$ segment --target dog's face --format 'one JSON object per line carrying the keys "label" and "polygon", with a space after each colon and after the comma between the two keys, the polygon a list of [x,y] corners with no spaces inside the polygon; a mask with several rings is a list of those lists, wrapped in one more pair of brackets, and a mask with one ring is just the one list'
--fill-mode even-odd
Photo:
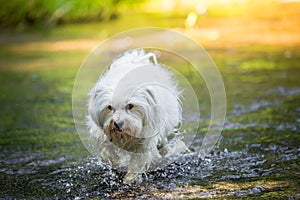
{"label": "dog's face", "polygon": [[[113,90],[110,88],[103,88],[99,87],[94,93],[92,99],[89,109],[89,113],[94,121],[104,132],[108,137],[109,140],[114,143],[123,148],[124,145],[133,142],[142,142],[145,138],[149,138],[153,136],[158,132],[154,128],[159,117],[158,113],[159,109],[157,106],[155,98],[155,89],[145,86],[144,87],[132,88],[123,88],[120,90]],[[151,130],[151,134],[150,132],[146,130]]]}

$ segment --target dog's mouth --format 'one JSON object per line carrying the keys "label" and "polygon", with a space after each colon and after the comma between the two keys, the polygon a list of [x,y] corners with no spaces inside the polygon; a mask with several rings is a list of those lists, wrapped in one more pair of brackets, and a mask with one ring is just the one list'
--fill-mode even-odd
{"label": "dog's mouth", "polygon": [[123,131],[123,129],[117,128],[115,127],[113,130],[116,132],[122,133]]}

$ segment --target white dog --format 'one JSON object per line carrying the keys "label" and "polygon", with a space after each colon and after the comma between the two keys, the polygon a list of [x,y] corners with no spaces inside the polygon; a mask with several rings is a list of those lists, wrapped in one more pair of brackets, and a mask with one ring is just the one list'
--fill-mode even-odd
{"label": "white dog", "polygon": [[143,173],[148,170],[150,165],[168,153],[168,136],[174,133],[174,128],[181,124],[182,116],[182,111],[180,98],[181,94],[172,78],[171,72],[161,65],[157,64],[155,53],[146,53],[143,49],[126,51],[122,56],[113,61],[109,68],[100,78],[89,93],[87,124],[91,135],[97,139],[99,147],[99,156],[102,161],[118,167],[125,167],[128,171],[123,181],[128,182],[136,180]]}

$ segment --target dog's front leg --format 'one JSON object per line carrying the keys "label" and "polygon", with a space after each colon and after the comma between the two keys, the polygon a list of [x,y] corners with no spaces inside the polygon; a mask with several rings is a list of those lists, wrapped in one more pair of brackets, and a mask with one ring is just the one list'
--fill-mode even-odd
{"label": "dog's front leg", "polygon": [[146,153],[133,153],[130,160],[127,171],[127,173],[124,178],[124,182],[126,183],[137,182],[141,182],[142,180],[142,175],[149,167],[151,163],[152,157],[151,151]]}

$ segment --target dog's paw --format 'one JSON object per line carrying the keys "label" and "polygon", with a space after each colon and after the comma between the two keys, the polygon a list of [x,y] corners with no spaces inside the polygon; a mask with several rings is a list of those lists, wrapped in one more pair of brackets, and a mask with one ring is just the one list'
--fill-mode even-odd
{"label": "dog's paw", "polygon": [[135,183],[135,184],[143,182],[142,181],[142,175],[138,173],[132,173],[128,172],[125,176],[123,180],[124,183],[127,184]]}

